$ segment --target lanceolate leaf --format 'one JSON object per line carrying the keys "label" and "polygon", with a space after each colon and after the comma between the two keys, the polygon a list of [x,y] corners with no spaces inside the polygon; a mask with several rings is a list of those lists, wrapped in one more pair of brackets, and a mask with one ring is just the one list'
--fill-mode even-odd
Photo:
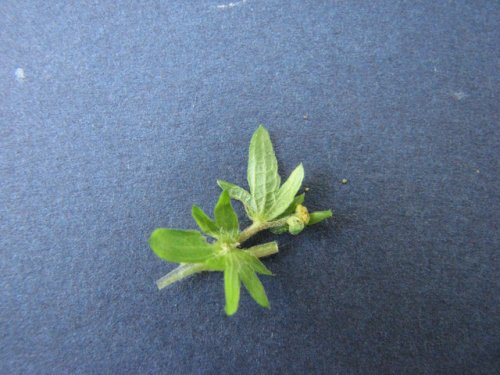
{"label": "lanceolate leaf", "polygon": [[303,166],[301,163],[291,174],[285,183],[281,187],[276,195],[276,199],[274,204],[269,210],[265,212],[265,217],[267,220],[271,220],[275,218],[288,208],[293,201],[295,196],[300,188],[302,181],[304,177],[304,171]]}
{"label": "lanceolate leaf", "polygon": [[255,213],[256,209],[255,203],[252,197],[249,192],[242,188],[238,186],[222,180],[217,180],[218,185],[224,190],[226,190],[231,198],[240,201],[244,204],[245,208],[249,214]]}
{"label": "lanceolate leaf", "polygon": [[252,298],[260,305],[267,308],[269,307],[269,302],[263,286],[261,282],[254,271],[247,266],[243,266],[239,274],[241,280],[245,287],[248,291]]}
{"label": "lanceolate leaf", "polygon": [[225,269],[225,260],[223,256],[217,255],[217,256],[210,258],[203,263],[207,270],[212,271],[224,271]]}
{"label": "lanceolate leaf", "polygon": [[153,231],[149,240],[149,244],[156,255],[165,260],[178,263],[192,263],[203,262],[215,256],[216,251],[215,247],[207,242],[200,232],[191,230],[183,230],[160,228]]}
{"label": "lanceolate leaf", "polygon": [[243,283],[254,300],[260,305],[264,307],[269,307],[269,303],[263,286],[255,273],[260,273],[268,275],[272,275],[271,271],[268,270],[260,260],[253,255],[243,251],[235,250],[225,256],[225,266],[224,275],[226,302],[226,311],[227,315],[232,315],[237,311],[240,295],[240,281]]}
{"label": "lanceolate leaf", "polygon": [[265,209],[274,205],[275,193],[280,185],[280,177],[278,174],[278,165],[269,134],[264,127],[259,126],[252,138],[250,144],[247,176],[250,192],[255,202],[258,213],[264,213]]}
{"label": "lanceolate leaf", "polygon": [[197,224],[202,231],[207,234],[217,239],[219,231],[219,228],[213,220],[209,218],[202,209],[195,205],[192,208],[192,215]]}
{"label": "lanceolate leaf", "polygon": [[227,191],[223,191],[215,207],[214,212],[215,221],[218,227],[221,228],[222,235],[225,234],[235,239],[239,232],[239,227],[238,218],[231,204],[231,200]]}
{"label": "lanceolate leaf", "polygon": [[271,271],[255,256],[246,252],[239,251],[238,253],[237,253],[241,263],[246,265],[248,267],[255,272],[262,274],[271,276],[273,275]]}
{"label": "lanceolate leaf", "polygon": [[239,269],[239,265],[230,253],[226,258],[226,263],[224,273],[224,282],[226,303],[225,307],[225,311],[227,315],[231,316],[237,311],[240,297],[240,281],[238,273]]}
{"label": "lanceolate leaf", "polygon": [[301,193],[303,194],[298,195],[294,198],[292,202],[286,210],[281,214],[276,218],[279,218],[284,217],[290,215],[294,213],[296,208],[298,205],[303,203],[305,198],[305,193]]}

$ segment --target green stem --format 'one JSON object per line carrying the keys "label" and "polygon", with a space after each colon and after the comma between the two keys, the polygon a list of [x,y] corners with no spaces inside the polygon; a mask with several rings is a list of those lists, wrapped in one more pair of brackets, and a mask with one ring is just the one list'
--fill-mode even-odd
{"label": "green stem", "polygon": [[240,236],[238,241],[240,244],[247,240],[254,235],[261,231],[272,228],[281,226],[285,224],[289,216],[288,216],[281,219],[273,221],[261,223],[255,222],[240,233]]}
{"label": "green stem", "polygon": [[190,276],[194,274],[205,270],[206,266],[202,263],[190,263],[186,264],[182,264],[161,278],[156,281],[158,289],[162,289],[182,279]]}
{"label": "green stem", "polygon": [[[161,278],[156,282],[158,289],[162,289],[174,283],[192,275],[200,272],[208,270],[206,265],[202,263],[192,263],[188,264],[182,264]],[[278,252],[278,245],[276,241],[271,242],[251,247],[245,250],[246,252],[250,253],[259,258],[267,256],[274,254]]]}
{"label": "green stem", "polygon": [[250,253],[259,258],[269,256],[278,253],[278,243],[275,241],[263,244],[254,246],[249,248],[245,250],[243,250],[249,253]]}

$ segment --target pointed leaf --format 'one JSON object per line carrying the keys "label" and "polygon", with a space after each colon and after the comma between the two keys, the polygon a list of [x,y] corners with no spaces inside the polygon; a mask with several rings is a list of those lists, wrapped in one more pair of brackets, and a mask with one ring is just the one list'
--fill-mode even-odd
{"label": "pointed leaf", "polygon": [[199,206],[193,205],[192,210],[192,215],[197,224],[202,231],[207,234],[215,238],[217,238],[220,228],[216,224]]}
{"label": "pointed leaf", "polygon": [[257,213],[264,213],[265,209],[274,205],[275,195],[280,185],[280,177],[278,174],[278,165],[268,131],[261,125],[255,132],[252,137],[249,148],[249,155],[247,176],[250,192],[255,202]]}
{"label": "pointed leaf", "polygon": [[225,312],[229,316],[233,315],[237,311],[240,297],[240,282],[238,274],[239,269],[239,265],[234,261],[233,257],[230,253],[226,258],[226,263],[224,273],[225,299],[226,298]]}
{"label": "pointed leaf", "polygon": [[298,205],[303,203],[305,198],[305,193],[303,193],[301,194],[296,196],[292,202],[286,210],[281,214],[276,218],[281,218],[295,213],[295,210]]}
{"label": "pointed leaf", "polygon": [[252,197],[249,192],[242,188],[238,186],[228,182],[221,180],[217,180],[218,185],[224,190],[226,190],[231,198],[237,200],[241,201],[244,205],[246,210],[250,213],[256,212],[256,207]]}
{"label": "pointed leaf", "polygon": [[202,264],[206,270],[213,271],[224,271],[225,269],[225,260],[223,256],[218,255],[208,259]]}
{"label": "pointed leaf", "polygon": [[270,307],[268,299],[263,286],[261,282],[254,271],[253,271],[248,267],[242,267],[239,275],[243,284],[248,291],[251,296],[257,303],[263,307],[269,308]]}
{"label": "pointed leaf", "polygon": [[231,204],[231,200],[227,191],[223,191],[215,207],[214,212],[215,222],[218,227],[222,229],[220,231],[228,235],[232,238],[238,236],[239,231],[239,227],[238,218]]}
{"label": "pointed leaf", "polygon": [[200,232],[191,230],[183,230],[160,228],[153,231],[148,241],[150,246],[156,255],[163,259],[171,262],[184,263],[195,263],[205,261],[215,255],[215,247],[207,242],[205,237],[202,236]]}
{"label": "pointed leaf", "polygon": [[332,217],[332,215],[333,215],[331,210],[326,210],[328,211],[319,211],[310,213],[310,217],[309,221],[307,225],[309,226],[320,222],[328,218]]}
{"label": "pointed leaf", "polygon": [[241,264],[243,264],[248,267],[252,270],[258,273],[266,275],[273,276],[273,273],[255,256],[247,252],[239,251],[237,254],[240,260]]}
{"label": "pointed leaf", "polygon": [[267,220],[271,220],[275,218],[285,211],[290,205],[293,201],[296,194],[300,188],[302,181],[304,177],[304,169],[301,163],[291,174],[285,183],[281,187],[278,192],[276,196],[276,200],[274,204],[269,211],[265,212],[265,217]]}

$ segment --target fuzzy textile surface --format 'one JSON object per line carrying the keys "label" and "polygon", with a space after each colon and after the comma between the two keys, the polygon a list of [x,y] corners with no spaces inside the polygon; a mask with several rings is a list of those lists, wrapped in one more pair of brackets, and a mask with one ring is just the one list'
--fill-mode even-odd
{"label": "fuzzy textile surface", "polygon": [[[325,1],[233,0],[113,2],[6,1],[0,3],[0,374],[490,374],[500,373],[499,171],[499,118],[500,4],[496,1]],[[306,206],[313,210],[332,208],[335,217],[296,236],[279,236],[280,253],[263,261],[276,275],[262,278],[272,309],[262,309],[243,291],[239,312],[231,318],[225,317],[223,279],[220,273],[199,274],[158,292],[154,281],[175,267],[156,258],[146,242],[154,227],[196,228],[189,211],[194,203],[211,212],[220,191],[215,182],[219,178],[245,186],[248,143],[259,123],[270,129],[283,177],[302,161],[305,168]],[[277,237],[265,232],[253,240],[254,244]]]}

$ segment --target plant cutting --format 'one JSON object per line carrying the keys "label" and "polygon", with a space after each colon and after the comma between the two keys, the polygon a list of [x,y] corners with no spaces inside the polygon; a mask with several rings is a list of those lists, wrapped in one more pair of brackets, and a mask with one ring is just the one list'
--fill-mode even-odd
{"label": "plant cutting", "polygon": [[[262,307],[270,308],[270,304],[258,275],[273,275],[260,259],[278,252],[278,243],[274,241],[246,248],[243,247],[245,241],[261,231],[268,230],[276,234],[287,233],[298,236],[305,228],[333,216],[330,210],[309,213],[307,208],[303,204],[306,193],[298,194],[304,177],[304,170],[302,163],[298,165],[282,185],[278,171],[278,165],[268,131],[261,125],[253,135],[250,143],[247,174],[248,190],[224,180],[217,181],[222,191],[213,211],[213,219],[195,204],[192,208],[192,216],[201,231],[164,228],[155,229],[149,239],[149,244],[155,254],[163,260],[180,264],[175,269],[157,281],[158,288],[162,289],[186,277],[202,271],[215,271],[224,273],[225,309],[226,315],[232,315],[238,310],[241,283],[252,297]],[[238,216],[233,208],[231,200],[236,200],[242,203],[247,216],[252,223],[241,231]]]}

